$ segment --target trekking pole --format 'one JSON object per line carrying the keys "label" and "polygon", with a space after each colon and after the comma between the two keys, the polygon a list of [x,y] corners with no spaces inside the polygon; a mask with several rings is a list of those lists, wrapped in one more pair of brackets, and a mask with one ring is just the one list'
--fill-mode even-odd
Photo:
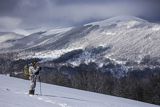
{"label": "trekking pole", "polygon": [[39,75],[39,79],[40,87],[40,95],[42,96],[41,84],[41,80]]}

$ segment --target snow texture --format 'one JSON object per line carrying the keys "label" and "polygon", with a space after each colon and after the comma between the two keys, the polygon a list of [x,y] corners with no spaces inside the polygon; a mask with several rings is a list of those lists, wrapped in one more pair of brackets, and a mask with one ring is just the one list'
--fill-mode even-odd
{"label": "snow texture", "polygon": [[[23,50],[26,52],[25,50],[32,50],[33,53],[38,51],[38,53],[31,56],[36,57],[39,56],[45,58],[59,56],[63,53],[65,53],[64,50],[83,49],[90,47],[100,47],[98,46],[111,47],[110,52],[107,51],[104,57],[108,57],[108,56],[113,59],[120,60],[129,60],[138,61],[142,59],[143,57],[148,55],[152,57],[160,57],[160,35],[160,26],[159,24],[151,23],[142,19],[136,17],[130,16],[118,16],[120,17],[116,17],[102,21],[95,22],[84,25],[84,26],[68,28],[43,30],[42,29],[37,32],[18,40],[14,42],[8,42],[4,44],[0,44],[2,48],[4,45],[4,48],[9,47],[9,48],[5,50]],[[20,58],[25,58],[31,57],[30,53],[20,53]],[[55,53],[57,55],[52,55]]]}
{"label": "snow texture", "polygon": [[5,42],[9,40],[13,40],[22,38],[23,36],[12,32],[8,32],[2,33],[0,31],[0,43]]}
{"label": "snow texture", "polygon": [[6,76],[2,75],[0,75],[0,107],[159,107],[158,105],[154,105],[137,101],[116,97],[100,94],[91,92],[83,91],[75,89],[68,88],[59,86],[42,83],[42,95],[43,96],[39,95],[39,85],[37,82],[36,93],[38,95],[30,96],[28,95],[29,83],[30,85],[29,81],[24,80]]}

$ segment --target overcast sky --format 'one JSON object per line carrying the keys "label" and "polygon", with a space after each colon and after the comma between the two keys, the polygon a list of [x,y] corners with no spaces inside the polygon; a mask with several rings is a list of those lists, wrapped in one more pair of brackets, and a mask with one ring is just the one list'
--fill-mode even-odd
{"label": "overcast sky", "polygon": [[116,16],[128,15],[137,16],[144,19],[154,22],[160,22],[160,0],[0,0],[0,29],[2,30],[6,30],[21,28],[32,28],[44,26],[61,27],[79,25],[93,21],[105,19]]}

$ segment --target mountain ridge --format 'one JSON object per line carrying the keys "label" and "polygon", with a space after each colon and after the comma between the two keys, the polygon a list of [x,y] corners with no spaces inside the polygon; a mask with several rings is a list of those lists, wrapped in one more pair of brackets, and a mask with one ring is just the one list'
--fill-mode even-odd
{"label": "mountain ridge", "polygon": [[[12,46],[8,48],[4,49],[5,50],[13,50],[20,51],[22,55],[23,53],[26,54],[26,57],[29,56],[30,52],[34,52],[44,54],[42,55],[47,57],[47,53],[54,52],[63,50],[61,54],[57,56],[59,56],[67,52],[63,51],[66,50],[82,49],[84,50],[87,48],[95,48],[101,46],[106,47],[110,47],[110,51],[106,51],[105,53],[107,53],[102,57],[106,58],[110,57],[117,60],[134,60],[138,61],[142,59],[144,57],[148,55],[152,57],[160,57],[159,52],[160,52],[160,48],[158,48],[160,40],[159,33],[160,35],[160,25],[158,24],[151,23],[142,19],[136,17],[130,16],[120,16],[108,19],[101,21],[91,23],[78,27],[67,28],[60,30],[61,31],[57,33],[55,32],[54,34],[54,30],[50,31],[40,32],[35,33],[21,39],[19,39],[14,42],[6,42],[12,44]],[[37,56],[33,55],[35,56],[33,57],[39,57]],[[27,52],[28,50],[28,54],[27,56]]]}

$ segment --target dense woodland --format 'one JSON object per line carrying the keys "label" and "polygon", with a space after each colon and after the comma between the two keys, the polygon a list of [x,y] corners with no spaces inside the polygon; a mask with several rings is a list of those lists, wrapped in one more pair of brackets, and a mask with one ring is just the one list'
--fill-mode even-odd
{"label": "dense woodland", "polygon": [[[83,63],[78,66],[75,67],[68,63],[62,63],[51,61],[53,62],[45,62],[41,64],[42,70],[40,71],[40,75],[41,79],[43,82],[53,84],[65,86],[80,89],[90,91],[101,93],[128,98],[132,99],[146,102],[160,105],[160,68],[159,63],[147,56],[147,57],[144,58],[140,64],[142,66],[138,67],[137,67],[135,63],[131,62],[127,62],[126,66],[130,66],[126,73],[123,69],[121,65],[118,65],[114,63],[110,62],[105,65],[101,67],[100,67],[95,63],[91,63],[87,64]],[[23,76],[23,69],[25,65],[32,62],[32,60],[36,60],[39,61],[39,59],[17,60],[13,60],[14,55],[12,54],[1,54],[0,57],[0,73],[5,74],[10,74],[10,76],[13,76],[26,79],[29,79]],[[117,76],[117,71],[119,72],[123,72],[123,75],[119,76]],[[136,66],[135,69],[132,65]],[[152,66],[147,66],[150,65]]]}

